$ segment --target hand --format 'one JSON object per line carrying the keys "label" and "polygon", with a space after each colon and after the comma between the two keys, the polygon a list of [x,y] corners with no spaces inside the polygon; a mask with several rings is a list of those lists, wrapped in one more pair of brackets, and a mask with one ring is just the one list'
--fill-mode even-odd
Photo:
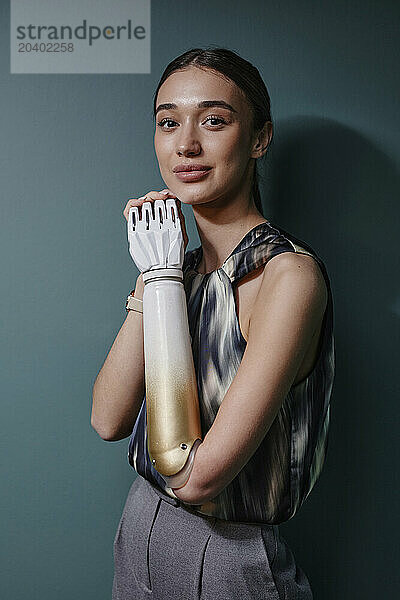
{"label": "hand", "polygon": [[[181,201],[177,198],[175,194],[166,188],[160,192],[154,191],[150,191],[145,195],[139,198],[135,199],[136,198],[129,199],[123,211],[123,214],[126,220],[128,221],[129,212],[130,208],[135,206],[139,207],[146,201],[150,202],[154,201],[158,199],[162,199],[175,198],[179,216],[184,244],[184,249],[185,251],[188,244],[188,237],[185,224],[185,219],[181,207]],[[139,213],[141,212],[139,209]]]}

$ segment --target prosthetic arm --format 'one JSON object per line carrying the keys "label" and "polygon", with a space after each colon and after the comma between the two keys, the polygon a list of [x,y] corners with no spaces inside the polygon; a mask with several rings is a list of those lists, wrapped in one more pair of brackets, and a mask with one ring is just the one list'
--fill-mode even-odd
{"label": "prosthetic arm", "polygon": [[143,275],[144,288],[143,297],[143,319],[147,429],[147,447],[152,464],[170,488],[181,488],[189,478],[198,446],[202,443],[200,417],[196,378],[191,345],[182,267],[184,256],[184,242],[175,199],[154,200],[154,217],[151,202],[144,202],[141,207],[142,214],[140,219],[138,207],[131,207],[127,223],[130,255]]}

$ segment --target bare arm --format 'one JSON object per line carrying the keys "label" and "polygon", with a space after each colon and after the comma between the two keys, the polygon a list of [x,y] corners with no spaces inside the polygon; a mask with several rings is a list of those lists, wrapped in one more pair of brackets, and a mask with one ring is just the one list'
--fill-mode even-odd
{"label": "bare arm", "polygon": [[[91,425],[105,441],[117,441],[130,435],[138,414],[144,395],[144,358],[143,335],[143,315],[131,309],[118,333],[93,386],[92,403]],[[141,273],[136,280],[135,297],[142,299],[144,286]]]}
{"label": "bare arm", "polygon": [[202,504],[214,498],[229,484],[254,454],[271,425],[291,387],[314,334],[324,315],[327,299],[327,290],[323,276],[315,260],[309,256],[284,253],[275,257],[265,267],[261,286],[252,310],[248,341],[240,366],[223,400],[213,423],[196,453],[191,474],[187,483],[182,488],[173,488],[175,495],[181,500],[190,504]]}

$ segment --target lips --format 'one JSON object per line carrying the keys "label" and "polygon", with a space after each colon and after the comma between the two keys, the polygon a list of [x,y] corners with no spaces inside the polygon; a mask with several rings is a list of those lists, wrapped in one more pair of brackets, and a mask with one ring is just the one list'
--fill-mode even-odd
{"label": "lips", "polygon": [[209,168],[205,170],[197,170],[181,171],[175,172],[175,176],[180,180],[184,182],[192,182],[197,181],[204,178],[208,176],[212,169]]}
{"label": "lips", "polygon": [[173,170],[174,173],[195,171],[200,172],[207,171],[211,169],[212,168],[206,165],[198,164],[191,163],[193,164],[181,164],[174,167]]}

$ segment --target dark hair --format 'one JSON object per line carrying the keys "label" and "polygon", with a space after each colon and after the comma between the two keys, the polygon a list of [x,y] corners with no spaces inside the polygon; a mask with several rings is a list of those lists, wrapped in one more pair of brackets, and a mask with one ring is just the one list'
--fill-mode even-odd
{"label": "dark hair", "polygon": [[[265,84],[257,68],[234,52],[228,49],[216,47],[218,48],[194,48],[187,51],[170,62],[165,69],[154,94],[153,116],[155,119],[156,102],[159,89],[164,82],[173,72],[184,69],[190,66],[195,66],[201,68],[208,68],[224,75],[234,82],[244,93],[251,107],[253,115],[253,131],[261,130],[267,120],[272,122],[269,94]],[[252,194],[256,208],[263,214],[261,198],[258,182],[259,175],[256,161],[252,187]]]}

